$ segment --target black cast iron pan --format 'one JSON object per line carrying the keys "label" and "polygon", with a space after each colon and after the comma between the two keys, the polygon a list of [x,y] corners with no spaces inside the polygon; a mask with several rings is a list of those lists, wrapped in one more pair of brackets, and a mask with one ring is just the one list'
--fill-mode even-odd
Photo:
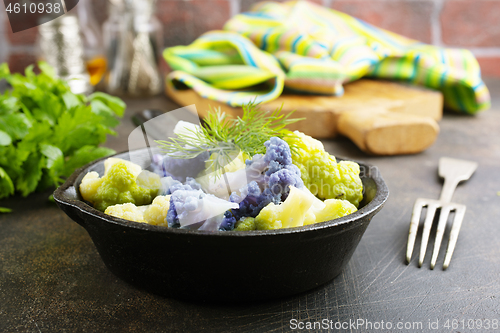
{"label": "black cast iron pan", "polygon": [[[183,299],[214,302],[236,302],[260,300],[287,296],[306,291],[327,283],[337,276],[347,264],[372,218],[382,207],[390,194],[377,168],[360,162],[361,176],[364,187],[364,198],[357,212],[338,219],[302,227],[267,231],[213,232],[169,228],[129,221],[104,214],[85,203],[78,191],[80,182],[87,172],[96,171],[103,175],[104,158],[91,163],[74,172],[54,193],[54,199],[62,210],[71,218],[87,230],[106,266],[117,276],[135,286],[156,294]],[[121,153],[114,157],[129,159],[129,153]]]}

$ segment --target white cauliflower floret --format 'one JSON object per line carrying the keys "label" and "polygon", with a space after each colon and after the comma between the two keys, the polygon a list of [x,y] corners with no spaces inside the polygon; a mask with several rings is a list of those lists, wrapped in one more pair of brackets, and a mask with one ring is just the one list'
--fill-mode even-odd
{"label": "white cauliflower floret", "polygon": [[231,193],[235,192],[236,194],[240,194],[239,190],[248,184],[246,169],[241,169],[233,172],[225,172],[222,176],[212,173],[196,178],[196,180],[201,186],[204,191],[225,200],[229,200]]}
{"label": "white cauliflower floret", "polygon": [[84,200],[90,201],[90,199],[96,196],[98,188],[99,188],[103,181],[103,178],[99,178],[99,174],[97,172],[93,171],[88,173],[87,173],[82,180],[79,188],[82,196]]}
{"label": "white cauliflower floret", "polygon": [[231,193],[235,192],[239,195],[239,190],[248,184],[247,175],[245,170],[246,166],[245,162],[247,155],[241,152],[231,162],[224,166],[222,176],[217,172],[209,172],[212,168],[212,164],[215,158],[217,158],[217,153],[213,153],[210,159],[205,162],[206,170],[200,173],[196,179],[206,193],[214,194],[216,196],[225,200],[229,200]]}
{"label": "white cauliflower floret", "polygon": [[158,189],[162,187],[161,179],[159,175],[155,173],[151,172],[147,170],[142,170],[136,179],[136,183],[141,187],[151,189]]}
{"label": "white cauliflower floret", "polygon": [[[228,163],[224,165],[224,169],[223,172],[225,173],[234,172],[241,169],[244,169],[246,166],[245,162],[249,157],[247,154],[240,151],[238,155]],[[205,163],[205,175],[207,171],[208,172],[214,172],[213,166],[214,162],[215,159],[219,158],[219,154],[217,153],[212,153],[210,157]]]}
{"label": "white cauliflower floret", "polygon": [[290,186],[290,193],[286,200],[278,205],[271,203],[262,209],[255,219],[255,223],[256,229],[275,229],[302,226],[331,220],[356,212],[357,208],[347,200],[331,199],[323,201],[317,198],[306,188],[300,189]]}
{"label": "white cauliflower floret", "polygon": [[131,203],[119,204],[110,206],[105,210],[105,214],[111,215],[117,217],[132,221],[147,223],[153,225],[168,226],[166,219],[169,207],[170,196],[157,196],[150,205],[137,206]]}
{"label": "white cauliflower floret", "polygon": [[346,200],[336,199],[328,199],[324,201],[324,207],[320,209],[316,207],[311,207],[307,213],[304,225],[316,223],[333,220],[355,212],[358,210],[353,204]]}
{"label": "white cauliflower floret", "polygon": [[263,208],[255,220],[256,229],[263,230],[285,228],[296,227],[304,225],[309,210],[314,203],[314,199],[307,193],[293,186],[290,186],[290,191],[286,200],[277,206],[272,202]]}
{"label": "white cauliflower floret", "polygon": [[328,199],[324,201],[326,206],[324,209],[318,212],[315,212],[316,219],[316,223],[327,221],[339,218],[357,211],[357,208],[351,203],[347,200],[335,199]]}
{"label": "white cauliflower floret", "polygon": [[139,222],[146,222],[140,209],[135,205],[131,203],[126,203],[124,204],[119,204],[107,207],[105,211],[105,214],[132,221]]}
{"label": "white cauliflower floret", "polygon": [[144,218],[148,224],[157,225],[168,227],[168,222],[167,224],[166,218],[168,211],[170,203],[170,195],[165,196],[157,196],[144,212]]}

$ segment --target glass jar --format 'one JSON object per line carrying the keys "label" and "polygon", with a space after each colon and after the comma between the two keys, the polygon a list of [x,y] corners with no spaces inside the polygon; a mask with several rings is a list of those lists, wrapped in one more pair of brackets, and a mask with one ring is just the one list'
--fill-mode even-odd
{"label": "glass jar", "polygon": [[155,0],[112,0],[110,4],[109,17],[103,26],[104,45],[107,51],[108,67],[105,79],[106,89],[111,94],[123,96],[134,96],[138,97],[155,95],[161,92],[162,86],[161,74],[159,70],[159,58],[162,47],[162,27],[158,20],[153,14]]}
{"label": "glass jar", "polygon": [[77,16],[72,15],[65,15],[39,26],[36,46],[38,59],[45,61],[54,68],[55,74],[67,82],[72,92],[76,94],[87,94],[91,93],[93,89],[90,83],[90,77],[87,71],[84,58],[84,47],[80,32],[80,27]]}

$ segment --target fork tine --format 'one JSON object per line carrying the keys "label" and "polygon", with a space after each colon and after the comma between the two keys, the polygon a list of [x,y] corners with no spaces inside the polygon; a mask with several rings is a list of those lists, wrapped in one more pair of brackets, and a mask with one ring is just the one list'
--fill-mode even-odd
{"label": "fork tine", "polygon": [[448,219],[452,207],[444,205],[441,209],[439,220],[437,228],[434,247],[431,260],[431,264],[430,269],[434,269],[437,259],[439,251],[442,241],[444,233],[446,227],[446,223]]}
{"label": "fork tine", "polygon": [[435,215],[436,210],[439,206],[434,203],[430,203],[427,208],[427,212],[426,217],[424,223],[422,234],[422,239],[419,258],[419,267],[421,267],[423,263],[425,256],[430,232]]}
{"label": "fork tine", "polygon": [[447,248],[443,266],[443,269],[446,270],[450,263],[458,237],[461,226],[466,210],[466,206],[462,205],[457,205],[456,209],[455,216],[450,233],[449,243]]}
{"label": "fork tine", "polygon": [[407,244],[406,259],[407,264],[410,263],[417,234],[418,227],[420,220],[422,208],[426,206],[426,202],[421,199],[417,199],[415,203],[413,208],[410,226],[408,240]]}

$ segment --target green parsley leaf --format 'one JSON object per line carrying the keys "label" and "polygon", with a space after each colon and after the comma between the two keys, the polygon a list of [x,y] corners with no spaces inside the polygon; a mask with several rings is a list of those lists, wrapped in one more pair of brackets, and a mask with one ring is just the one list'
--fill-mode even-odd
{"label": "green parsley leaf", "polygon": [[42,61],[38,63],[38,66],[42,72],[43,73],[48,76],[52,78],[55,78],[56,76],[55,70],[49,65],[48,64],[48,63]]}
{"label": "green parsley leaf", "polygon": [[101,92],[95,92],[89,96],[89,100],[92,102],[93,101],[100,101],[105,104],[117,115],[121,117],[123,114],[126,107],[125,103],[120,99],[119,98],[108,95]]}
{"label": "green parsley leaf", "polygon": [[15,112],[18,107],[18,99],[14,97],[10,97],[5,95],[4,96],[0,96],[0,115],[4,115],[6,114]]}
{"label": "green parsley leaf", "polygon": [[14,187],[13,183],[11,179],[5,170],[1,167],[0,168],[0,198],[8,197],[10,195],[14,194]]}
{"label": "green parsley leaf", "polygon": [[22,166],[23,173],[21,177],[17,178],[16,186],[16,190],[20,192],[24,196],[26,196],[35,190],[42,175],[42,169],[45,163],[44,158],[37,153],[34,153],[29,156]]}
{"label": "green parsley leaf", "polygon": [[126,105],[118,98],[102,93],[95,93],[88,97],[72,93],[67,83],[56,76],[54,70],[47,63],[41,62],[37,64],[41,71],[40,75],[36,74],[33,66],[27,66],[24,75],[17,73],[11,74],[6,64],[0,64],[0,80],[4,79],[13,87],[0,95],[0,198],[7,197],[17,192],[24,196],[36,190],[40,190],[58,185],[77,168],[91,161],[115,153],[111,149],[97,147],[106,140],[108,134],[116,135],[112,128],[119,124],[117,116],[122,116]]}
{"label": "green parsley leaf", "polygon": [[12,143],[12,139],[9,134],[1,130],[0,131],[0,146],[8,146]]}
{"label": "green parsley leaf", "polygon": [[62,152],[59,148],[52,145],[46,144],[41,144],[40,146],[40,150],[43,155],[47,157],[46,166],[46,168],[50,170],[55,169],[61,168],[64,162],[64,157]]}
{"label": "green parsley leaf", "polygon": [[21,139],[28,134],[31,123],[25,115],[21,113],[14,113],[0,116],[0,129],[10,135],[14,139]]}
{"label": "green parsley leaf", "polygon": [[68,91],[62,95],[62,98],[67,108],[70,109],[79,106],[81,103],[77,96],[70,91]]}
{"label": "green parsley leaf", "polygon": [[108,127],[113,127],[117,126],[119,122],[115,116],[115,114],[111,108],[106,104],[100,100],[98,99],[93,99],[90,103],[91,108],[93,113],[97,114],[102,117],[102,124]]}

